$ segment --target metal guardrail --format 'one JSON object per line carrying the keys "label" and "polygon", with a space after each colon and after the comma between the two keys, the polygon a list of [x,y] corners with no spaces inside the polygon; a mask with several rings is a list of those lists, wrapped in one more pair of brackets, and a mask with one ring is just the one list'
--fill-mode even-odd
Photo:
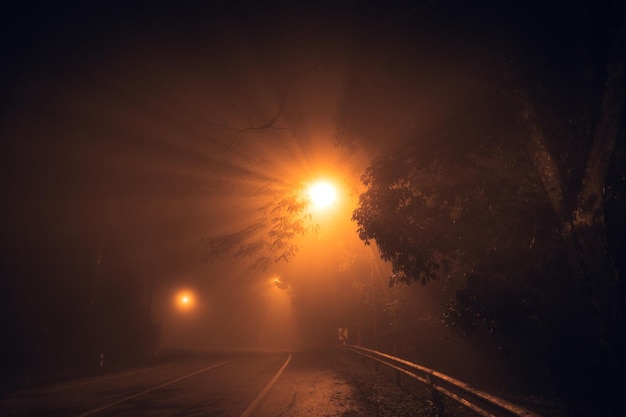
{"label": "metal guardrail", "polygon": [[349,345],[344,348],[395,370],[398,383],[402,374],[414,380],[421,382],[437,392],[442,394],[454,400],[478,414],[485,417],[542,417],[538,414],[495,396],[476,389],[463,382],[439,372],[425,367],[375,350],[353,345]]}

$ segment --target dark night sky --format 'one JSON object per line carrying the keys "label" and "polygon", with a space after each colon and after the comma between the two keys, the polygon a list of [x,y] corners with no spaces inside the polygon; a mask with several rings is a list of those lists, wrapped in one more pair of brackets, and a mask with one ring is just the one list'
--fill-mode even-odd
{"label": "dark night sky", "polygon": [[[202,344],[208,323],[222,322],[227,329],[222,338],[238,344],[237,333],[269,331],[250,318],[277,304],[266,284],[273,274],[307,275],[314,279],[336,275],[341,265],[352,264],[362,247],[349,220],[362,162],[333,146],[333,113],[347,56],[346,47],[371,16],[356,20],[353,7],[301,6],[277,2],[272,5],[202,2],[184,6],[155,2],[130,6],[97,2],[57,5],[40,2],[20,2],[4,7],[2,105],[4,233],[2,245],[5,256],[16,259],[30,251],[72,262],[77,256],[95,260],[102,244],[105,261],[107,248],[120,247],[143,274],[153,274],[159,282],[154,302],[163,327],[165,343],[176,343],[176,336],[189,343]],[[300,256],[294,262],[263,272],[247,270],[248,260],[202,264],[198,242],[202,237],[231,232],[246,225],[264,202],[257,191],[266,185],[288,187],[317,176],[330,174],[344,183],[343,201],[333,219],[317,218],[322,225],[319,234],[305,239]],[[194,320],[171,311],[171,296],[180,287],[191,287],[201,293]],[[277,127],[266,132],[238,134],[231,129],[262,124],[278,113],[283,93],[286,99]],[[331,239],[344,255],[318,251],[331,240],[328,229],[345,237]],[[301,267],[311,263],[318,266],[303,274]],[[283,311],[273,314],[287,317],[288,302]],[[328,256],[320,267],[320,256]]]}

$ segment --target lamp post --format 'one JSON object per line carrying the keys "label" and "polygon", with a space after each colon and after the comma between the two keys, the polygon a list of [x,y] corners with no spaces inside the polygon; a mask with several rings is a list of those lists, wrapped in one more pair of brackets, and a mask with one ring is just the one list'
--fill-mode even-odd
{"label": "lamp post", "polygon": [[370,258],[370,273],[371,281],[372,301],[373,323],[374,336],[374,340],[373,347],[376,351],[378,348],[377,320],[376,301],[376,296],[374,276],[374,260],[372,251],[370,246],[369,248]]}

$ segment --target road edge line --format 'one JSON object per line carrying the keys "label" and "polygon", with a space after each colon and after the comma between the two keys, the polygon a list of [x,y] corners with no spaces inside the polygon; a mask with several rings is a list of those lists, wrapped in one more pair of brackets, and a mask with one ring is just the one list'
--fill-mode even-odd
{"label": "road edge line", "polygon": [[113,402],[79,415],[79,417],[85,417],[99,412],[106,409],[117,405],[135,398],[148,393],[172,384],[178,382],[182,380],[206,371],[225,365],[234,361],[239,358],[235,358],[227,361],[216,364],[210,366],[180,377],[174,379],[153,387],[149,389],[143,391],[121,399]]}
{"label": "road edge line", "polygon": [[285,362],[274,376],[259,394],[255,399],[246,409],[239,417],[249,417],[280,377],[290,362],[292,357],[290,352]]}

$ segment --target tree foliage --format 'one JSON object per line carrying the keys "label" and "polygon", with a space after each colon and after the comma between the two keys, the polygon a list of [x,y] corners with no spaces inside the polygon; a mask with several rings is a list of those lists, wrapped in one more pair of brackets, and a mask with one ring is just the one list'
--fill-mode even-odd
{"label": "tree foliage", "polygon": [[[469,267],[476,267],[477,261],[492,252],[517,253],[532,249],[537,234],[547,233],[545,223],[532,228],[527,227],[529,219],[550,217],[550,211],[542,197],[542,191],[536,176],[529,173],[530,161],[516,149],[517,145],[504,142],[500,131],[489,125],[491,119],[473,114],[456,116],[453,127],[442,126],[429,137],[420,137],[397,150],[379,157],[372,162],[362,179],[367,188],[353,217],[359,226],[359,236],[366,242],[375,240],[384,258],[392,263],[394,268],[392,283],[417,281],[423,283],[450,275],[452,265],[460,262]],[[499,229],[494,225],[508,223],[508,230]],[[498,112],[494,107],[492,117]]]}
{"label": "tree foliage", "polygon": [[304,235],[317,227],[311,222],[311,215],[306,210],[309,204],[300,188],[296,186],[290,190],[283,190],[279,192],[273,189],[270,193],[267,201],[257,211],[257,215],[252,222],[240,230],[222,235],[203,238],[200,243],[205,249],[205,260],[213,261],[222,256],[231,256],[235,258],[249,258],[254,259],[250,266],[253,269],[265,270],[274,264],[282,261],[287,262],[298,252],[296,237]]}
{"label": "tree foliage", "polygon": [[[553,350],[575,340],[576,334],[559,332],[561,341],[553,336],[567,314],[580,320],[583,352],[591,350],[624,370],[623,355],[616,354],[624,347],[624,285],[613,267],[616,252],[607,245],[605,210],[607,176],[616,143],[623,142],[624,60],[624,8],[615,2],[541,5],[542,17],[538,18],[520,4],[510,14],[492,4],[481,4],[470,10],[432,6],[415,15],[370,31],[355,54],[353,71],[346,78],[344,99],[338,113],[338,141],[349,146],[365,146],[374,156],[362,179],[367,189],[353,215],[362,241],[375,241],[383,258],[394,265],[390,284],[433,281],[444,276],[463,281],[444,319],[462,334],[470,334],[483,325],[502,343],[545,337]],[[624,383],[605,364],[600,367],[613,376],[616,387]],[[366,68],[361,63],[375,60],[376,64]]]}

